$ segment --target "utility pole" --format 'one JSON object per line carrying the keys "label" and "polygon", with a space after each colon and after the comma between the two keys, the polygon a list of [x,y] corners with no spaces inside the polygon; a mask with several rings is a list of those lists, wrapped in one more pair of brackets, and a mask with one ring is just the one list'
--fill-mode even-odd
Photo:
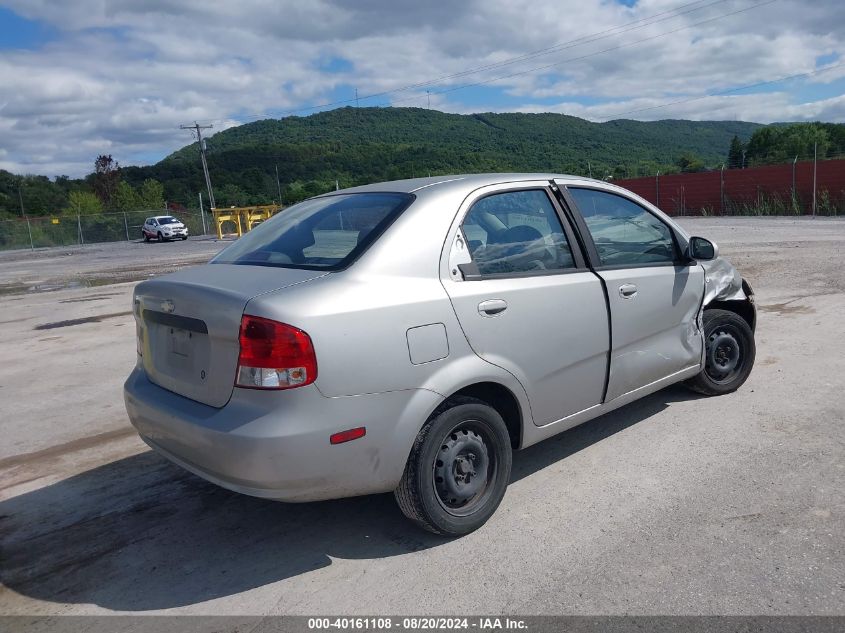
{"label": "utility pole", "polygon": [[815,219],[817,208],[817,143],[814,143],[814,155],[813,178],[813,193],[812,214]]}
{"label": "utility pole", "polygon": [[78,236],[79,244],[82,245],[84,244],[84,238],[81,225],[81,208],[79,204],[77,206],[78,232]]}
{"label": "utility pole", "polygon": [[278,203],[281,208],[282,202],[282,194],[279,177],[278,166],[279,165],[275,164],[275,171],[277,184],[278,194],[279,196]]}
{"label": "utility pole", "polygon": [[355,94],[356,108],[359,107],[358,89],[356,87],[355,89]]}
{"label": "utility pole", "polygon": [[200,213],[201,213],[201,220],[203,231],[203,235],[207,234],[207,230],[205,218],[204,213],[202,198],[202,193],[200,190],[198,193]]}
{"label": "utility pole", "polygon": [[792,200],[793,212],[797,212],[797,201],[796,178],[796,167],[797,161],[799,156],[797,154],[792,165]]}
{"label": "utility pole", "polygon": [[24,208],[22,197],[22,180],[20,180],[18,186],[19,199],[21,212],[21,217],[25,217],[25,213]]}
{"label": "utility pole", "polygon": [[724,215],[725,211],[725,196],[724,189],[725,191],[724,180],[724,176],[725,164],[723,163],[720,170],[720,215]]}
{"label": "utility pole", "polygon": [[655,204],[659,209],[660,207],[660,191],[659,182],[660,174],[660,170],[657,170],[656,177],[655,185],[656,189],[656,200]]}
{"label": "utility pole", "polygon": [[431,107],[430,100],[430,90],[425,91],[427,92],[428,109],[432,108]]}
{"label": "utility pole", "polygon": [[20,206],[21,210],[21,216],[26,219],[27,224],[31,250],[34,250],[34,245],[32,235],[31,226],[29,218],[25,214],[23,202],[22,197],[22,184],[23,180],[21,179],[18,184],[18,189]]}
{"label": "utility pole", "polygon": [[210,206],[212,209],[216,208],[213,192],[206,159],[206,147],[201,130],[214,128],[212,125],[201,126],[195,121],[193,125],[180,125],[180,129],[188,129],[196,132],[200,150],[201,160],[209,198]]}

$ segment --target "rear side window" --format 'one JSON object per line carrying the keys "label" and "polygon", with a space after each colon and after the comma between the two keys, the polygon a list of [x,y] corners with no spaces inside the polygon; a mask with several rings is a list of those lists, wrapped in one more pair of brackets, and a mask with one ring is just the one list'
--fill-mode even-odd
{"label": "rear side window", "polygon": [[334,195],[308,200],[286,209],[258,226],[220,253],[211,263],[275,266],[279,267],[334,270],[345,267],[367,248],[414,199],[413,195],[401,193],[363,193]]}
{"label": "rear side window", "polygon": [[612,193],[590,189],[567,188],[574,198],[591,234],[603,266],[631,266],[675,263],[676,259],[676,250],[671,231],[667,225],[643,207],[624,197]]}
{"label": "rear side window", "polygon": [[473,260],[482,276],[564,270],[575,267],[570,247],[555,209],[544,190],[522,190],[491,195],[481,199],[473,205],[461,225]]}

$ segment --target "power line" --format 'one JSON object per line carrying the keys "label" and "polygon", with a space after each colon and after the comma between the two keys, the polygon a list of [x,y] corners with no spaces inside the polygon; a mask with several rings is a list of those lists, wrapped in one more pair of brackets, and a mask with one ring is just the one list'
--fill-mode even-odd
{"label": "power line", "polygon": [[[704,20],[631,42],[604,49],[576,57],[570,58],[497,77],[464,85],[448,88],[436,92],[432,94],[442,94],[479,86],[485,85],[506,79],[508,79],[559,66],[563,64],[582,60],[602,54],[619,50],[651,41],[705,24],[729,17],[777,2],[779,0],[767,0],[745,8],[716,16]],[[402,103],[420,99],[419,95],[412,98],[392,102],[393,104]]]}
{"label": "power line", "polygon": [[[405,91],[438,83],[488,70],[504,67],[521,61],[525,61],[603,39],[615,34],[619,31],[625,33],[634,31],[718,4],[724,3],[729,0],[698,0],[698,1],[690,3],[631,22],[572,40],[534,51],[502,61],[444,76],[439,78],[402,87],[388,92]],[[653,19],[671,14],[658,20]],[[704,6],[692,6],[701,4],[707,2]],[[680,10],[690,8],[684,12]],[[635,27],[627,29],[630,25]],[[372,95],[376,97],[383,95]]]}
{"label": "power line", "polygon": [[[306,106],[279,112],[278,116],[285,116],[301,112],[335,107],[354,103],[358,105],[360,100],[371,100],[435,84],[473,74],[514,64],[608,38],[613,35],[620,35],[637,30],[726,2],[728,0],[698,0],[662,12],[608,29],[557,44],[494,63],[467,69],[459,72],[412,84],[359,97],[357,90],[354,98]],[[271,111],[258,115],[249,115],[238,118],[242,120],[266,118],[273,115]],[[565,60],[557,63],[565,63],[572,60]],[[478,84],[470,84],[466,87],[474,86]],[[434,90],[432,94],[441,94]],[[767,4],[778,0],[770,0]]]}
{"label": "power line", "polygon": [[610,120],[618,118],[622,116],[669,107],[674,105],[683,104],[717,96],[721,96],[748,89],[756,88],[783,82],[798,78],[811,76],[844,66],[845,62],[841,62],[833,65],[807,72],[790,75],[776,79],[749,84],[721,91],[699,96],[674,101],[658,105],[645,107],[618,113],[603,118],[606,120]]}

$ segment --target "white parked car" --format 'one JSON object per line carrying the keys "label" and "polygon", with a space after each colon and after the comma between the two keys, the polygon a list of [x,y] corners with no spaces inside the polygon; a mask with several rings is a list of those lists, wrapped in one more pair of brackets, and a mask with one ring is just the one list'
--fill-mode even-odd
{"label": "white parked car", "polygon": [[188,230],[184,223],[171,216],[164,215],[147,218],[142,228],[142,236],[146,242],[156,238],[160,242],[174,239],[179,239],[186,240],[188,236]]}

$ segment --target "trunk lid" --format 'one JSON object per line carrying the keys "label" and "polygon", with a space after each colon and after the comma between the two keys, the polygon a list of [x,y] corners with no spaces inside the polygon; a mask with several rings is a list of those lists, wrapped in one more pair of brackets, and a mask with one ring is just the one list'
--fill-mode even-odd
{"label": "trunk lid", "polygon": [[239,333],[242,314],[248,301],[256,296],[306,282],[328,273],[321,271],[238,265],[210,264],[189,269],[140,283],[135,290],[135,315],[142,352],[142,362],[148,378],[157,385],[198,402],[219,408],[229,401],[234,386],[239,350]]}

